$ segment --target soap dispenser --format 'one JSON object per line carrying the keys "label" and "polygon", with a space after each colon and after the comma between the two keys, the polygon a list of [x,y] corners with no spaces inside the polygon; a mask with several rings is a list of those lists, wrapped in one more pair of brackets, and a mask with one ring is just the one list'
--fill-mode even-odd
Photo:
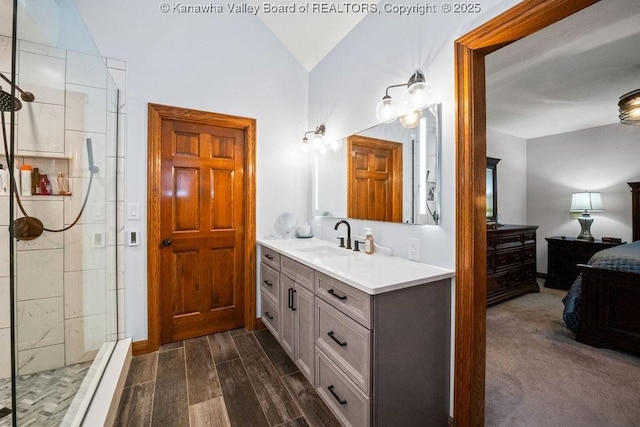
{"label": "soap dispenser", "polygon": [[365,228],[365,253],[368,254],[373,254],[375,245],[373,236],[371,228]]}

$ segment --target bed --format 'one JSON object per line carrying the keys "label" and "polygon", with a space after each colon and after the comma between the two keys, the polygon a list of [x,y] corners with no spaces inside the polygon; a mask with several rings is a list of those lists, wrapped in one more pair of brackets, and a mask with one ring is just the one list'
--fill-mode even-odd
{"label": "bed", "polygon": [[575,333],[577,341],[597,347],[605,347],[640,354],[640,182],[628,183],[632,190],[632,216],[633,242],[598,252],[589,260],[588,265],[580,265],[581,274],[574,283],[569,292],[563,299],[565,306],[563,318],[568,328]]}

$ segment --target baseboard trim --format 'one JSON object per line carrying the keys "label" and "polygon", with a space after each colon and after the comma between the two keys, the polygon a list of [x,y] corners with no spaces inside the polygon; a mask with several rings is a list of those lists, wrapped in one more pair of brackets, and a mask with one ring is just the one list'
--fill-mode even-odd
{"label": "baseboard trim", "polygon": [[143,340],[145,341],[141,341],[133,342],[132,346],[132,350],[133,356],[136,356],[149,353],[151,352],[148,347],[149,343],[148,340]]}
{"label": "baseboard trim", "polygon": [[537,272],[536,275],[536,277],[541,278],[546,280],[547,276],[547,274],[545,273]]}

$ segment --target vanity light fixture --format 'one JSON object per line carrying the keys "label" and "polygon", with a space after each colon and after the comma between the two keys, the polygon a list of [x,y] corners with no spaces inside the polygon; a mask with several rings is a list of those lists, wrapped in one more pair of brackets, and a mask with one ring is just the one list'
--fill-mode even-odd
{"label": "vanity light fixture", "polygon": [[[418,68],[411,76],[407,83],[393,85],[386,87],[385,95],[376,107],[376,116],[381,122],[388,123],[393,122],[398,116],[398,107],[389,94],[389,89],[397,87],[407,87],[408,94],[407,101],[407,108],[409,112],[402,115],[413,115],[424,108],[427,104],[428,87],[424,73]],[[408,118],[407,122],[411,122]]]}
{"label": "vanity light fixture", "polygon": [[618,103],[619,111],[619,117],[622,124],[640,124],[640,88],[635,90],[621,96]]}
{"label": "vanity light fixture", "polygon": [[576,239],[580,239],[593,241],[594,239],[590,232],[590,228],[594,218],[591,218],[589,212],[600,212],[604,210],[601,198],[601,193],[597,192],[585,192],[572,193],[572,198],[570,212],[580,212],[582,213],[578,220],[581,226],[581,232]]}
{"label": "vanity light fixture", "polygon": [[[340,140],[326,140],[325,135],[326,127],[323,123],[314,129],[305,133],[302,142],[303,144],[302,148],[304,152],[315,151],[324,154],[328,151],[335,152],[339,150],[342,143]],[[311,140],[306,136],[309,134],[314,134]]]}
{"label": "vanity light fixture", "polygon": [[[324,124],[320,124],[322,125],[317,126],[315,130],[310,130],[312,131],[305,132],[304,136],[302,140],[303,146],[303,151],[306,152],[310,151],[311,148],[318,149],[324,145],[322,144],[326,129]],[[307,137],[308,134],[313,134],[313,139],[311,143]]]}

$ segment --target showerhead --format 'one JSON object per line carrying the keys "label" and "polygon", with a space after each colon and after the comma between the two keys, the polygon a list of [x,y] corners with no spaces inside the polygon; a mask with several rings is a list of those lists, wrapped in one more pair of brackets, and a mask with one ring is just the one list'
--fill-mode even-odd
{"label": "showerhead", "polygon": [[22,103],[18,99],[13,97],[8,93],[4,91],[0,88],[0,111],[4,112],[8,112],[12,110],[19,111],[22,107]]}
{"label": "showerhead", "polygon": [[[36,99],[33,93],[24,91],[16,85],[11,82],[7,77],[0,73],[0,77],[6,82],[14,87],[21,95],[21,99],[26,102],[32,102]],[[10,94],[1,90],[0,87],[0,111],[11,111],[11,98],[12,98]],[[22,106],[21,102],[17,98],[13,98],[15,101],[15,111],[21,110]]]}

